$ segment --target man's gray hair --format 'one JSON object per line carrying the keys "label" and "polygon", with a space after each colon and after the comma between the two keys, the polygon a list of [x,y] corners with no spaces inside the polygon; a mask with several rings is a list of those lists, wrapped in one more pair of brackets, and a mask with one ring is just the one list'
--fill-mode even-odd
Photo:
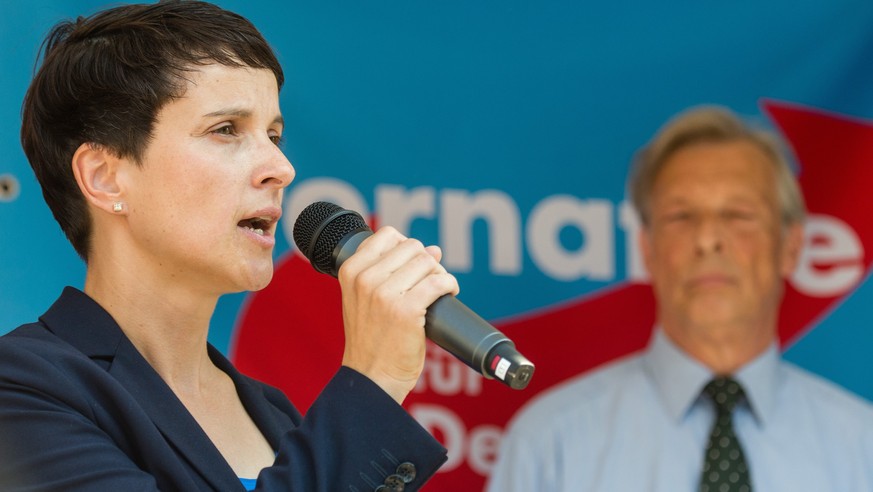
{"label": "man's gray hair", "polygon": [[648,226],[650,219],[651,195],[655,181],[669,158],[679,150],[693,144],[747,141],[755,145],[767,155],[774,168],[781,219],[784,225],[802,222],[806,214],[805,204],[794,175],[787,162],[785,146],[779,137],[772,132],[750,127],[744,123],[731,111],[725,107],[707,105],[692,108],[677,115],[662,126],[650,142],[637,153],[628,184],[632,202],[643,224]]}

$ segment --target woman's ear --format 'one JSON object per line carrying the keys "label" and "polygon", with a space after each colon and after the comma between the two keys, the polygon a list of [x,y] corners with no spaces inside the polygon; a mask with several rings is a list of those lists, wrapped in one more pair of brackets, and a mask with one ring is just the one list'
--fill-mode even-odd
{"label": "woman's ear", "polygon": [[118,172],[121,159],[108,149],[98,144],[87,142],[80,145],[74,154],[71,163],[74,176],[82,193],[89,204],[111,214],[125,213],[122,187],[119,178]]}

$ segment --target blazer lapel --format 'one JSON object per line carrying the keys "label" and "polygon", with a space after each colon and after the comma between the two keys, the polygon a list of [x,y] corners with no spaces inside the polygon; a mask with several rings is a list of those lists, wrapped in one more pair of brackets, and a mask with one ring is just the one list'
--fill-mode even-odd
{"label": "blazer lapel", "polygon": [[[148,415],[165,438],[181,457],[215,490],[243,490],[241,482],[203,430],[168,386],[141,355],[107,312],[83,292],[67,287],[61,297],[43,317],[43,321],[59,336],[93,359],[103,359],[103,364],[109,363],[108,372],[120,382]],[[59,332],[52,329],[53,325],[65,327]],[[57,324],[52,321],[64,320]]]}
{"label": "blazer lapel", "polygon": [[298,425],[300,416],[294,408],[285,400],[289,408],[280,408],[264,394],[264,390],[257,383],[240,373],[217,349],[209,345],[209,355],[214,364],[228,375],[233,381],[238,395],[245,409],[274,451],[279,449],[281,437],[290,429]]}
{"label": "blazer lapel", "polygon": [[109,372],[125,387],[147,413],[164,436],[180,455],[190,463],[215,490],[233,490],[242,488],[241,482],[209,438],[196,421],[172,391],[129,341],[126,337],[119,346]]}

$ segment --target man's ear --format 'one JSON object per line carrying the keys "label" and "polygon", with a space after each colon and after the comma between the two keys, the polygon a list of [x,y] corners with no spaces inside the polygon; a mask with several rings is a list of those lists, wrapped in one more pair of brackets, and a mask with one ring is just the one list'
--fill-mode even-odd
{"label": "man's ear", "polygon": [[118,174],[120,159],[103,146],[89,142],[80,145],[74,154],[72,160],[72,170],[80,190],[89,204],[112,214],[116,214],[122,211],[121,206],[124,202]]}
{"label": "man's ear", "polygon": [[641,225],[637,233],[637,242],[641,258],[648,274],[651,276],[652,253],[651,235],[649,229],[646,225]]}
{"label": "man's ear", "polygon": [[784,234],[782,247],[781,270],[783,278],[788,278],[792,276],[798,263],[804,244],[804,228],[802,223],[798,222],[790,225],[785,228],[783,234]]}

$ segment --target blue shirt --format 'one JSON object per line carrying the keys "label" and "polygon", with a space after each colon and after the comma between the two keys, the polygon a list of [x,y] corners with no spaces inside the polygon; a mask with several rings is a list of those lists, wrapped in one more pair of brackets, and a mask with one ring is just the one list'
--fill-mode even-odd
{"label": "blue shirt", "polygon": [[[660,330],[656,330],[647,351],[612,363],[592,373],[576,377],[534,399],[512,422],[502,443],[499,458],[487,490],[494,492],[566,491],[697,491],[705,447],[715,414],[712,402],[699,394],[714,374],[675,346]],[[753,491],[827,492],[873,491],[873,405],[832,384],[782,360],[774,343],[768,350],[733,375],[743,386],[748,399],[735,409],[734,424],[750,468]]]}

